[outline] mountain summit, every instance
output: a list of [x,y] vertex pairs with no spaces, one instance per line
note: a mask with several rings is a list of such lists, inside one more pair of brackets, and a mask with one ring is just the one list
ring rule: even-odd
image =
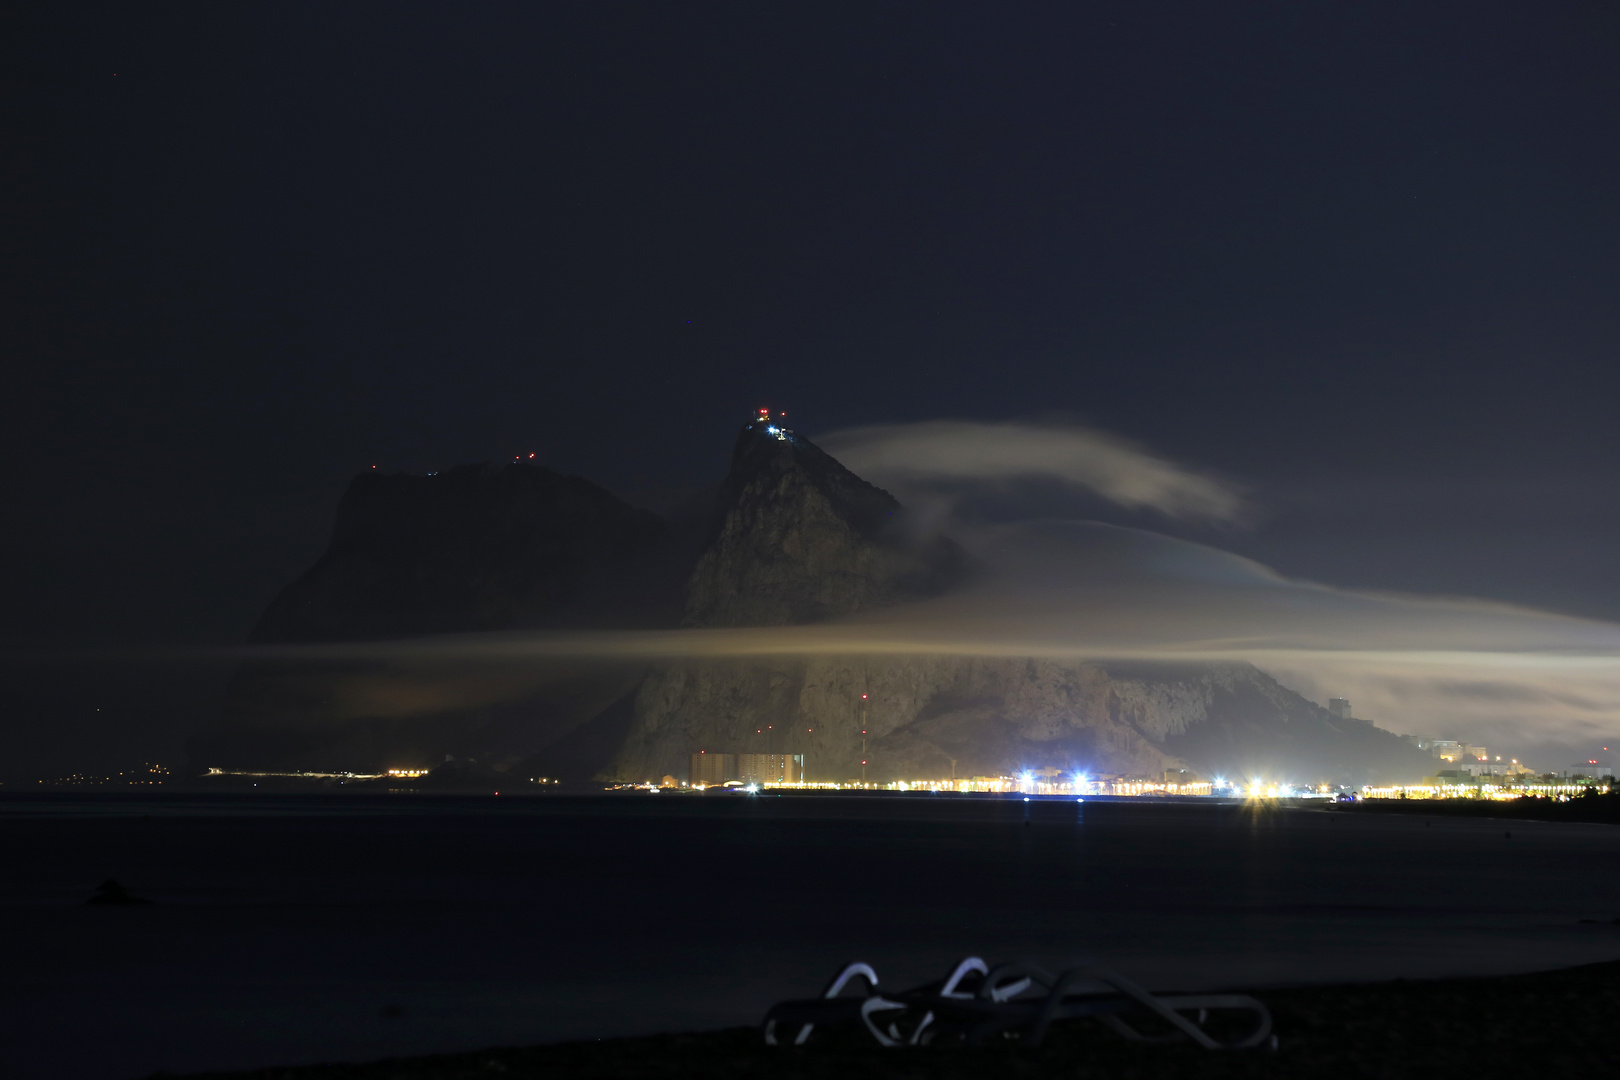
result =
[[887,492],[861,479],[809,440],[764,416],[744,426],[734,444],[730,470],[720,490],[711,536],[689,578],[683,625],[695,627],[793,625],[821,621],[943,590],[962,570],[965,560],[957,545],[938,535],[919,542],[908,535],[899,503]]

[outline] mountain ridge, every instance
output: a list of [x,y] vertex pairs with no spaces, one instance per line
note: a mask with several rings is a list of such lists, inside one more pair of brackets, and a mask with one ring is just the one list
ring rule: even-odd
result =
[[312,568],[278,593],[255,626],[249,639],[255,643],[358,639],[554,625],[595,625],[647,619],[648,602],[628,606],[610,578],[639,570],[667,533],[666,521],[651,512],[632,507],[590,481],[530,464],[475,464],[423,476],[370,472],[355,477],[341,498],[330,542]]
[[[1340,720],[1248,664],[1160,664],[932,655],[910,657],[822,656],[760,660],[676,660],[649,665],[618,662],[381,671],[356,664],[246,664],[236,679],[220,725],[194,741],[194,765],[265,760],[368,770],[447,754],[476,757],[527,773],[562,756],[578,774],[638,782],[683,775],[695,751],[803,753],[812,780],[867,779],[926,779],[1042,768],[1152,776],[1168,768],[1337,782],[1417,778],[1427,758],[1370,723]],[[947,536],[919,533],[894,496],[855,475],[809,440],[764,417],[741,427],[709,521],[687,533],[584,480],[530,465],[465,467],[436,477],[357,477],[346,495],[329,551],[267,609],[255,639],[325,641],[504,628],[759,627],[821,623],[948,592],[975,573],[970,557]]]

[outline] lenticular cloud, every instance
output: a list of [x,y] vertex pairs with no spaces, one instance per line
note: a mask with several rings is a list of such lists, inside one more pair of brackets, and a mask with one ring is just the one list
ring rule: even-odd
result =
[[1234,523],[1247,509],[1242,492],[1229,483],[1191,470],[1119,437],[1080,426],[1013,422],[997,424],[941,420],[907,424],[878,425],[840,430],[818,437],[818,443],[853,471],[881,486],[901,488],[939,484],[991,484],[1031,479],[1046,479],[1084,489],[1129,509],[1150,509],[1172,518]]

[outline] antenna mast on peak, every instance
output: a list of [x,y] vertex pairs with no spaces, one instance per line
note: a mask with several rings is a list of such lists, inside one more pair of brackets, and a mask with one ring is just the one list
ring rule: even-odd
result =
[[[760,408],[752,423],[763,427],[765,433],[781,441],[791,441],[791,431],[781,424],[779,420],[773,423],[771,416],[771,410],[767,408]],[[785,411],[777,413],[779,418],[785,417]]]

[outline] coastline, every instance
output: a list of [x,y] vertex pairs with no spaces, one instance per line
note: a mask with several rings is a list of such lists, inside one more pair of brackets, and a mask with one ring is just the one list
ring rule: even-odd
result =
[[1595,824],[1620,824],[1620,792],[1590,788],[1587,793],[1563,801],[1541,797],[1523,797],[1510,799],[1460,798],[1415,799],[1366,799],[1351,803],[1326,803],[1323,808],[1332,813],[1371,814],[1378,813]]

